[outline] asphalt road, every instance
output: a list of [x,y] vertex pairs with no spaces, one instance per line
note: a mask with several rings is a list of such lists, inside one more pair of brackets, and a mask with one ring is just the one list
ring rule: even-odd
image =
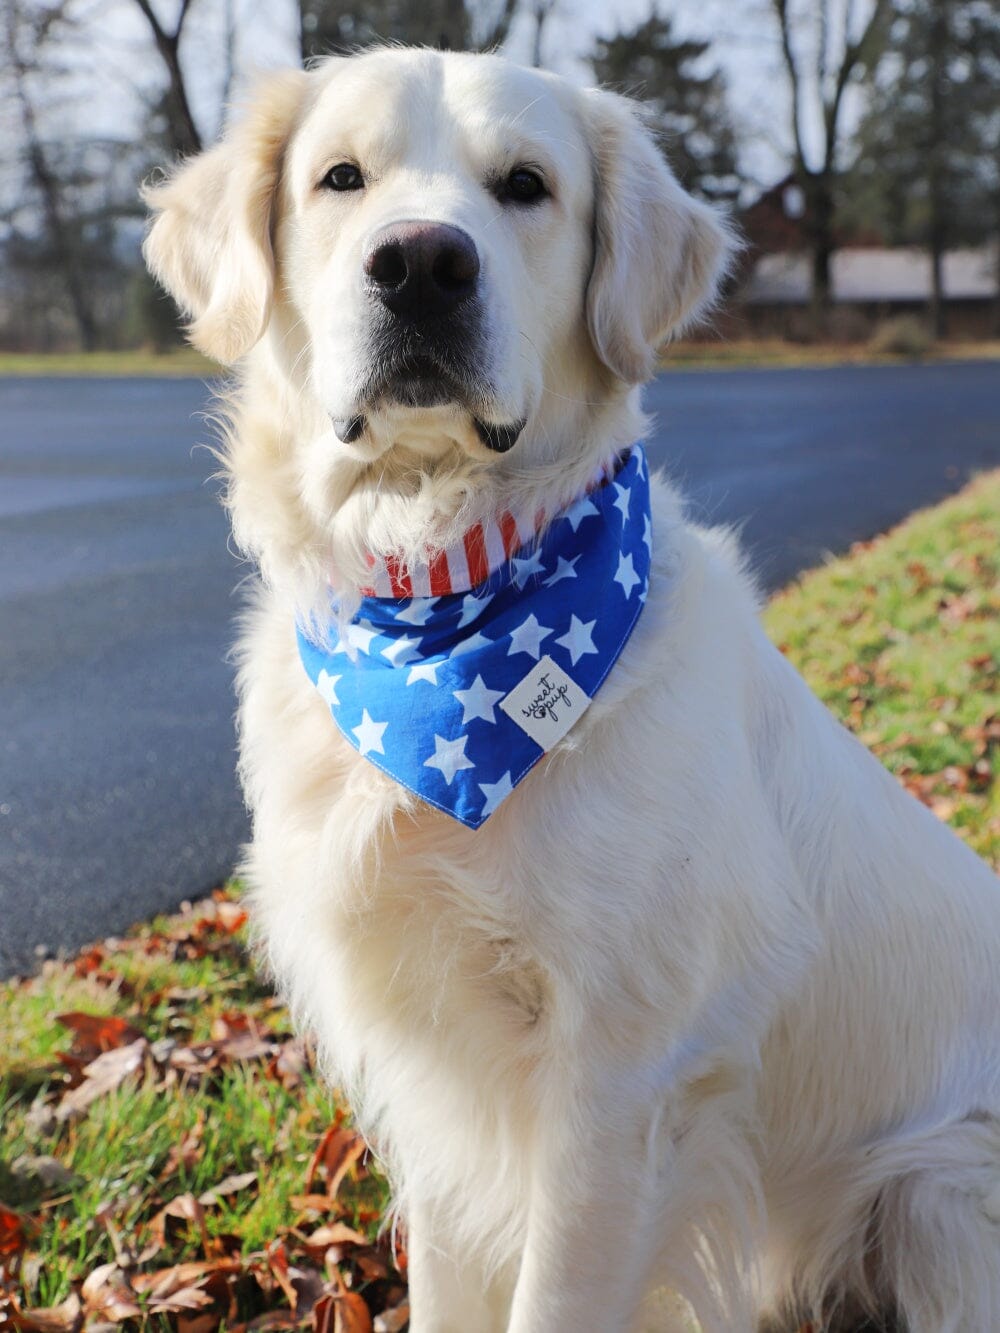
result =
[[[211,456],[191,446],[211,434],[199,416],[208,394],[198,381],[0,379],[0,975],[29,968],[42,951],[78,945],[210,888],[230,871],[247,828],[234,776],[232,673],[226,659],[243,569],[227,550],[225,520],[215,500]],[[1000,465],[1000,363],[896,368],[670,373],[653,385],[646,401],[658,420],[649,454],[681,483],[700,519],[738,523],[767,588],[960,486],[975,470]]]

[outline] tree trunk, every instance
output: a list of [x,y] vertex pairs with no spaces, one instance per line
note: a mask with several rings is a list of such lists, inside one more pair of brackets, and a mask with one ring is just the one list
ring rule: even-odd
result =
[[946,334],[946,316],[943,280],[943,258],[949,239],[945,174],[945,155],[950,152],[946,120],[949,38],[948,6],[952,0],[934,0],[934,13],[929,46],[931,99],[930,108],[928,171],[928,193],[930,214],[928,236],[932,275],[930,315],[934,339],[943,339]]
[[808,232],[811,243],[811,260],[810,320],[813,337],[820,338],[827,335],[833,296],[832,285],[832,258],[836,249],[834,226],[835,209],[832,180],[827,173],[814,173],[809,176],[804,186],[807,211]]
[[946,299],[943,278],[943,262],[945,249],[943,237],[936,228],[932,235],[930,247],[931,267],[931,287],[930,310],[932,333],[936,340],[944,339],[947,334]]

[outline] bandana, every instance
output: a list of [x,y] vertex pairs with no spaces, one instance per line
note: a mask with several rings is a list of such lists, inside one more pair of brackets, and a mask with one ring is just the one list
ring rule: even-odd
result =
[[646,601],[651,557],[651,526],[648,469],[643,449],[636,445],[604,484],[579,499],[466,593],[401,598],[365,596],[353,620],[341,628],[333,649],[318,645],[303,626],[298,629],[299,652],[306,671],[326,702],[341,733],[360,754],[425,801],[476,830],[532,768],[579,720],[621,653]]

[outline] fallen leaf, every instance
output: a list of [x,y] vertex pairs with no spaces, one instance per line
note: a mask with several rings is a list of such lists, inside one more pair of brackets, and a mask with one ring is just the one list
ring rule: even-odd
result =
[[103,1319],[113,1323],[141,1317],[142,1311],[134,1299],[135,1294],[125,1275],[115,1261],[98,1267],[82,1282],[81,1293],[87,1313],[100,1315]]
[[143,1034],[120,1017],[111,1015],[93,1015],[77,1011],[56,1015],[55,1021],[73,1032],[72,1054],[89,1060],[102,1053],[124,1046],[133,1044]]
[[278,1082],[288,1091],[293,1091],[302,1085],[304,1076],[312,1066],[307,1042],[299,1037],[282,1044],[277,1054],[266,1067],[268,1076]]
[[248,913],[237,904],[228,900],[217,901],[215,917],[216,922],[221,929],[230,934],[236,933],[248,920]]
[[83,1305],[78,1295],[73,1291],[60,1306],[11,1311],[8,1316],[11,1326],[21,1333],[74,1333],[81,1327],[83,1320]]
[[291,1207],[298,1212],[310,1211],[323,1212],[331,1211],[335,1206],[335,1201],[324,1194],[310,1193],[308,1194],[290,1196],[289,1202]]
[[176,1312],[176,1319],[177,1333],[213,1333],[221,1325],[221,1316],[217,1313],[206,1313],[192,1316],[181,1312]]
[[132,1284],[136,1293],[146,1293],[153,1299],[162,1299],[206,1277],[220,1275],[239,1275],[243,1270],[243,1265],[239,1260],[224,1259],[204,1261],[189,1261],[149,1274],[141,1274],[133,1277]]
[[207,1244],[207,1232],[203,1207],[191,1193],[186,1193],[176,1197],[159,1210],[150,1220],[148,1225],[159,1248],[164,1248],[168,1242],[169,1223],[173,1221],[192,1224],[199,1228],[203,1246]]
[[341,1221],[319,1227],[306,1238],[306,1243],[310,1246],[326,1248],[335,1245],[350,1245],[367,1247],[369,1242],[366,1236]]
[[37,1156],[25,1154],[17,1157],[10,1164],[10,1173],[21,1184],[47,1190],[66,1187],[76,1179],[75,1174],[56,1158],[48,1155]]
[[361,1159],[366,1150],[366,1144],[362,1136],[355,1130],[334,1124],[324,1133],[309,1165],[306,1180],[306,1191],[311,1194],[317,1175],[322,1171],[325,1177],[327,1197],[334,1199],[341,1183],[350,1168]]
[[409,1301],[405,1300],[392,1310],[386,1310],[375,1317],[373,1325],[373,1333],[399,1333],[409,1321],[410,1317]]
[[56,1117],[59,1122],[81,1119],[95,1100],[111,1092],[132,1075],[138,1072],[143,1066],[148,1046],[146,1039],[141,1036],[129,1045],[106,1051],[84,1067],[84,1081],[64,1095],[56,1110]]
[[205,1207],[217,1205],[221,1198],[234,1194],[246,1188],[257,1181],[257,1172],[246,1172],[246,1173],[230,1175],[225,1178],[218,1184],[198,1197],[198,1202]]
[[334,1333],[373,1333],[372,1317],[362,1296],[354,1292],[347,1292],[342,1295],[334,1298]]
[[21,1215],[0,1202],[0,1257],[12,1256],[20,1253],[24,1248],[27,1242],[25,1218]]

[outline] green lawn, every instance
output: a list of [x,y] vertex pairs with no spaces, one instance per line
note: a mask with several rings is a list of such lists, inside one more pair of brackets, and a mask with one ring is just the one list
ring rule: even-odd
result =
[[[38,977],[0,987],[4,1034],[0,1063],[0,1309],[28,1333],[76,1330],[82,1317],[202,1333],[254,1323],[253,1328],[322,1327],[324,1333],[389,1333],[403,1326],[405,1255],[377,1236],[386,1200],[385,1187],[340,1106],[319,1084],[308,1043],[292,1038],[288,1018],[246,957],[244,917],[235,888],[185,913],[140,927],[125,940],[108,940],[70,960],[47,964]],[[807,576],[770,603],[767,628],[812,686],[912,790],[995,865],[1000,863],[1000,789],[994,778],[1000,742],[1000,471],[981,478],[954,498]]]
[[856,546],[847,555],[810,574],[772,601],[765,616],[768,631],[815,691],[915,794],[925,801],[994,866],[1000,866],[1000,785],[996,780],[1000,738],[1000,470],[980,477],[954,498],[913,516],[883,538]]
[[52,353],[28,353],[0,352],[0,375],[51,376],[84,377],[88,376],[213,377],[220,373],[220,367],[203,356],[193,348],[185,346],[169,352],[159,353],[144,350]]
[[[662,361],[663,369],[793,368],[851,364],[893,364],[913,358],[877,351],[865,343],[800,345],[777,339],[722,339],[714,341],[683,340],[666,347]],[[220,367],[187,346],[165,353],[137,350],[96,352],[38,353],[0,352],[0,375],[77,376],[192,376],[210,378],[223,372]],[[1000,340],[965,343],[949,342],[930,345],[921,359],[935,361],[963,359],[1000,359]]]

